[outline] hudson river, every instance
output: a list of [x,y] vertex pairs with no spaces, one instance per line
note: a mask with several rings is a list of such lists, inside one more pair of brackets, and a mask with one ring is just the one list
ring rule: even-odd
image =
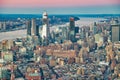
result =
[[[27,30],[26,29],[24,30],[19,30],[15,31],[3,32],[0,33],[0,41],[7,39],[13,39],[21,37],[26,37],[27,33],[26,35]],[[102,18],[79,18],[81,19],[75,22],[76,26],[90,25],[91,24],[95,22],[97,22],[101,20],[106,20]],[[68,23],[67,22],[67,24],[68,24]]]

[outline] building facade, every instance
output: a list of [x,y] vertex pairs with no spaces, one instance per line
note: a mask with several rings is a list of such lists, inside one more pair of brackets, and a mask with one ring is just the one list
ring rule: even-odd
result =
[[113,42],[120,41],[120,24],[113,24],[115,25],[111,25],[111,41]]

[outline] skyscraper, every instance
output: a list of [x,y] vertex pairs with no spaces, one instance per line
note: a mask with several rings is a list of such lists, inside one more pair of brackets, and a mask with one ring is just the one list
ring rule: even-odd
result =
[[2,29],[2,22],[0,22],[0,29]]
[[39,36],[39,25],[36,25],[36,36]]
[[79,33],[79,27],[75,27],[75,33]]
[[3,22],[3,30],[6,30],[6,22]]
[[43,12],[43,19],[42,24],[43,22],[42,32],[42,36],[41,34],[42,39],[48,38],[49,37],[49,33],[48,20],[48,16],[47,12]]
[[73,17],[71,17],[69,21],[70,21],[70,24],[69,27],[70,25],[69,30],[71,31],[75,29],[75,22]]
[[69,28],[69,41],[70,39],[73,43],[75,40],[75,22],[73,17],[71,17],[69,21],[70,21]]
[[31,35],[31,21],[29,19],[26,23],[27,31],[27,35]]
[[85,28],[83,26],[81,29],[80,38],[83,39],[85,38]]
[[94,22],[93,29],[93,33],[96,34],[97,32],[97,26],[96,22]]
[[111,27],[111,38],[112,42],[119,41],[120,41],[120,24],[112,24]]
[[7,28],[6,23],[7,22],[0,22],[0,29],[2,30],[6,30],[6,26]]
[[34,17],[31,21],[31,34],[32,36],[36,36],[36,25]]
[[49,25],[48,15],[47,12],[43,12],[43,17],[42,24],[43,22],[42,31],[42,35],[41,33],[42,40],[44,45],[48,45],[49,43],[49,36],[50,32],[49,28],[48,24]]

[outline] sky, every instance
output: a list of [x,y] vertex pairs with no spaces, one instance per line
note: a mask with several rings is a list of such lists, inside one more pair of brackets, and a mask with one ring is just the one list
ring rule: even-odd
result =
[[44,10],[46,10],[48,13],[53,14],[120,14],[120,0],[0,0],[0,13],[13,14],[39,14]]

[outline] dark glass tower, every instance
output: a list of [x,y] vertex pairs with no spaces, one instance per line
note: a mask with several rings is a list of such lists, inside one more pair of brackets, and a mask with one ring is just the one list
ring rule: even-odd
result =
[[36,25],[36,36],[39,36],[39,25]]
[[31,35],[31,21],[29,19],[26,23],[27,33],[27,35]]
[[73,17],[71,17],[69,21],[70,22],[69,27],[69,40],[72,40],[70,41],[75,42],[75,22]]

